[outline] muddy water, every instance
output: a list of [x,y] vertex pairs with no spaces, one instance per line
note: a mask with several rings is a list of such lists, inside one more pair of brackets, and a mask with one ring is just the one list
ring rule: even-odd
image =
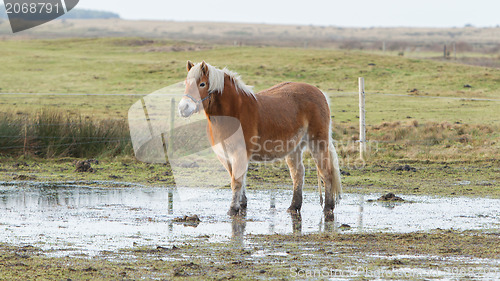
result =
[[[226,215],[232,192],[227,189],[149,188],[145,187],[101,187],[70,184],[51,185],[34,183],[21,185],[0,183],[0,242],[18,245],[31,245],[63,254],[70,252],[93,255],[103,251],[145,245],[173,245],[191,239],[206,239],[210,241],[243,240],[245,234],[306,233],[329,231],[356,232],[406,232],[437,229],[500,229],[500,199],[494,199],[458,197],[452,198],[417,196],[402,196],[409,202],[393,203],[369,202],[369,199],[377,199],[381,194],[364,195],[356,194],[344,194],[341,204],[337,207],[335,221],[331,223],[324,222],[317,192],[305,192],[301,220],[292,217],[285,211],[291,199],[291,191],[284,190],[270,191],[247,191],[249,202],[246,219],[233,220]],[[198,225],[187,225],[174,222],[174,218],[196,214],[202,219]],[[343,223],[351,227],[340,227]]]

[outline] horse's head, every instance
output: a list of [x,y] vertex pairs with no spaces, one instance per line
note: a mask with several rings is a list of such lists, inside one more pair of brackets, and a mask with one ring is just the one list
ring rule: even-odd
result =
[[209,90],[210,88],[209,71],[210,65],[204,62],[204,61],[195,65],[191,61],[187,61],[187,68],[188,74],[185,83],[186,86],[184,96],[181,100],[178,106],[179,113],[183,117],[188,117],[197,112],[200,111],[203,106],[203,102],[209,98],[211,93]]

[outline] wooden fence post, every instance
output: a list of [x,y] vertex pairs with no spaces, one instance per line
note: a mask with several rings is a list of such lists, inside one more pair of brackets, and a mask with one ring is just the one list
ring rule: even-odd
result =
[[359,120],[360,124],[359,128],[360,132],[359,136],[360,148],[360,158],[364,161],[365,157],[366,147],[366,139],[365,132],[366,134],[365,113],[365,96],[364,79],[363,77],[359,77]]
[[25,158],[27,155],[27,144],[28,146],[27,137],[27,123],[25,123],[24,126],[24,142],[23,151]]
[[456,52],[456,44],[457,43],[453,42],[453,47],[454,59],[456,60],[457,59]]

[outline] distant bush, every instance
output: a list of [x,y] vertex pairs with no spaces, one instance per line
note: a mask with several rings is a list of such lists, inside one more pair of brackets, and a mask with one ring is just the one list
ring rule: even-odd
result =
[[226,35],[229,36],[253,36],[253,33],[245,31],[228,31],[223,33]]
[[341,49],[351,50],[358,49],[360,50],[364,49],[364,46],[362,41],[356,40],[344,40],[339,47]]
[[466,42],[460,41],[456,43],[456,47],[457,51],[462,52],[472,52],[473,50],[473,46]]

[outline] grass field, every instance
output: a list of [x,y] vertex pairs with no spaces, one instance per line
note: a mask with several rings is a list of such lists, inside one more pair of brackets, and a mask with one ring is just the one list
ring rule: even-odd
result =
[[[0,42],[0,47],[4,53],[0,67],[2,77],[0,92],[29,94],[0,95],[0,110],[10,116],[14,116],[18,123],[28,122],[41,110],[59,111],[73,121],[82,116],[93,120],[126,119],[128,109],[139,97],[184,79],[186,75],[185,64],[187,60],[199,61],[204,60],[220,67],[226,66],[242,75],[242,79],[258,91],[283,81],[298,81],[313,84],[329,94],[333,117],[335,137],[342,142],[356,139],[358,122],[357,91],[357,78],[363,76],[366,80],[368,137],[374,141],[390,142],[383,157],[395,158],[452,160],[495,158],[498,154],[498,137],[500,93],[500,69],[462,65],[453,62],[416,59],[357,51],[263,47],[227,47],[193,43],[132,38],[33,40],[12,40]],[[424,146],[411,147],[422,140]],[[17,133],[22,135],[22,124]],[[74,96],[57,94],[83,94]],[[387,137],[395,132],[400,135]],[[98,96],[84,94],[107,94]],[[463,88],[467,83],[471,88]],[[35,95],[28,93],[44,93]]]
[[[391,52],[265,47],[232,47],[183,41],[168,41],[137,38],[72,38],[49,40],[0,40],[0,93],[11,93],[0,95],[0,148],[17,147],[0,150],[0,181],[21,183],[25,181],[46,182],[96,182],[103,186],[107,180],[157,186],[169,186],[175,182],[167,165],[141,163],[133,157],[126,122],[128,108],[142,96],[184,79],[186,60],[205,61],[220,67],[226,66],[242,75],[242,79],[258,91],[283,81],[301,81],[315,85],[328,93],[332,110],[333,130],[342,164],[344,191],[368,194],[387,192],[417,195],[492,197],[500,199],[500,116],[500,69],[460,64],[456,61],[401,57]],[[32,245],[12,245],[0,243],[0,279],[12,280],[41,279],[107,280],[126,279],[196,279],[200,278],[248,280],[256,277],[286,279],[298,275],[305,267],[320,271],[323,265],[344,271],[361,264],[370,270],[404,271],[419,272],[424,269],[467,267],[474,274],[493,264],[499,264],[498,229],[470,231],[443,230],[438,228],[429,232],[397,233],[344,233],[342,229],[335,232],[303,235],[244,235],[245,245],[230,242],[210,243],[206,237],[198,237],[174,246],[162,247],[159,240],[146,247],[133,246],[117,251],[100,253],[97,258],[78,256],[53,257],[51,251],[44,251]],[[286,166],[279,162],[265,167],[249,166],[248,189],[290,188],[291,182]],[[365,77],[368,133],[371,148],[366,162],[359,165],[357,82],[359,76]],[[91,157],[97,158],[93,173],[75,172],[75,161]],[[315,168],[309,165],[306,172],[306,188],[313,188],[317,179]],[[395,166],[410,164],[416,171],[396,171]],[[367,273],[354,277],[360,280],[375,279]],[[399,275],[396,279],[414,279]],[[89,139],[99,144],[87,143]]]
[[[203,49],[204,45],[182,42],[158,41],[135,38],[118,38],[113,39],[12,40],[0,42],[3,54],[1,67],[2,77],[1,92],[26,93],[124,93],[147,94],[166,85],[183,80],[186,74],[185,67],[186,60],[199,61],[203,60],[220,67],[226,66],[240,73],[246,82],[260,90],[285,80],[306,81],[328,92],[354,92],[357,86],[357,77],[365,76],[367,92],[406,93],[416,88],[419,95],[494,98],[498,98],[500,69],[459,65],[453,63],[395,57],[365,53],[356,51],[348,52],[335,50],[282,48],[228,47],[206,46],[210,50],[189,51],[190,47]],[[470,84],[472,88],[464,88],[464,84]],[[179,51],[173,51],[172,45],[177,47]]]
[[[10,150],[2,150],[6,164],[1,180],[22,177],[53,181],[68,179],[108,180],[110,174],[131,182],[154,184],[158,181],[173,182],[171,176],[165,176],[164,167],[160,165],[152,169],[134,161],[126,124],[127,110],[142,96],[184,79],[186,74],[185,63],[188,59],[195,61],[205,60],[219,67],[226,66],[240,73],[247,83],[255,86],[257,91],[283,81],[302,81],[316,85],[328,93],[332,110],[333,136],[337,141],[343,169],[351,172],[352,176],[344,178],[345,185],[358,191],[372,192],[381,187],[391,187],[387,190],[414,194],[413,188],[418,187],[418,193],[475,195],[488,194],[498,197],[498,160],[500,156],[500,118],[498,114],[500,103],[500,69],[463,65],[446,61],[435,61],[353,51],[314,49],[209,46],[185,42],[164,41],[135,38],[104,39],[13,40],[0,42],[0,48],[9,54],[0,66],[2,74],[1,93],[28,93],[0,95],[0,108],[5,118],[0,129],[3,136],[18,136],[14,139],[2,138],[2,147],[17,147]],[[364,76],[366,81],[368,138],[371,142],[365,170],[358,170],[358,115],[357,76]],[[266,188],[262,181],[272,184],[289,182],[287,167],[282,167],[277,174],[275,169],[250,171],[249,184],[255,188]],[[73,158],[59,158],[68,157],[96,157],[104,161],[94,174],[74,174]],[[389,171],[396,164],[410,163],[422,171],[416,179]],[[467,191],[455,185],[465,168],[472,182]],[[308,169],[307,184],[314,185],[316,171]],[[18,155],[24,155],[20,162],[27,161],[27,166],[18,165]],[[453,169],[443,169],[441,163],[454,164]],[[62,126],[38,126],[46,123],[69,124]],[[484,190],[483,181],[494,184],[492,188]],[[121,164],[132,165],[135,174]],[[424,183],[419,182],[423,176],[428,180]],[[473,88],[463,88],[464,84],[470,84]],[[23,151],[27,142],[29,151]],[[42,163],[38,158],[47,158]],[[371,179],[365,180],[368,172]]]

